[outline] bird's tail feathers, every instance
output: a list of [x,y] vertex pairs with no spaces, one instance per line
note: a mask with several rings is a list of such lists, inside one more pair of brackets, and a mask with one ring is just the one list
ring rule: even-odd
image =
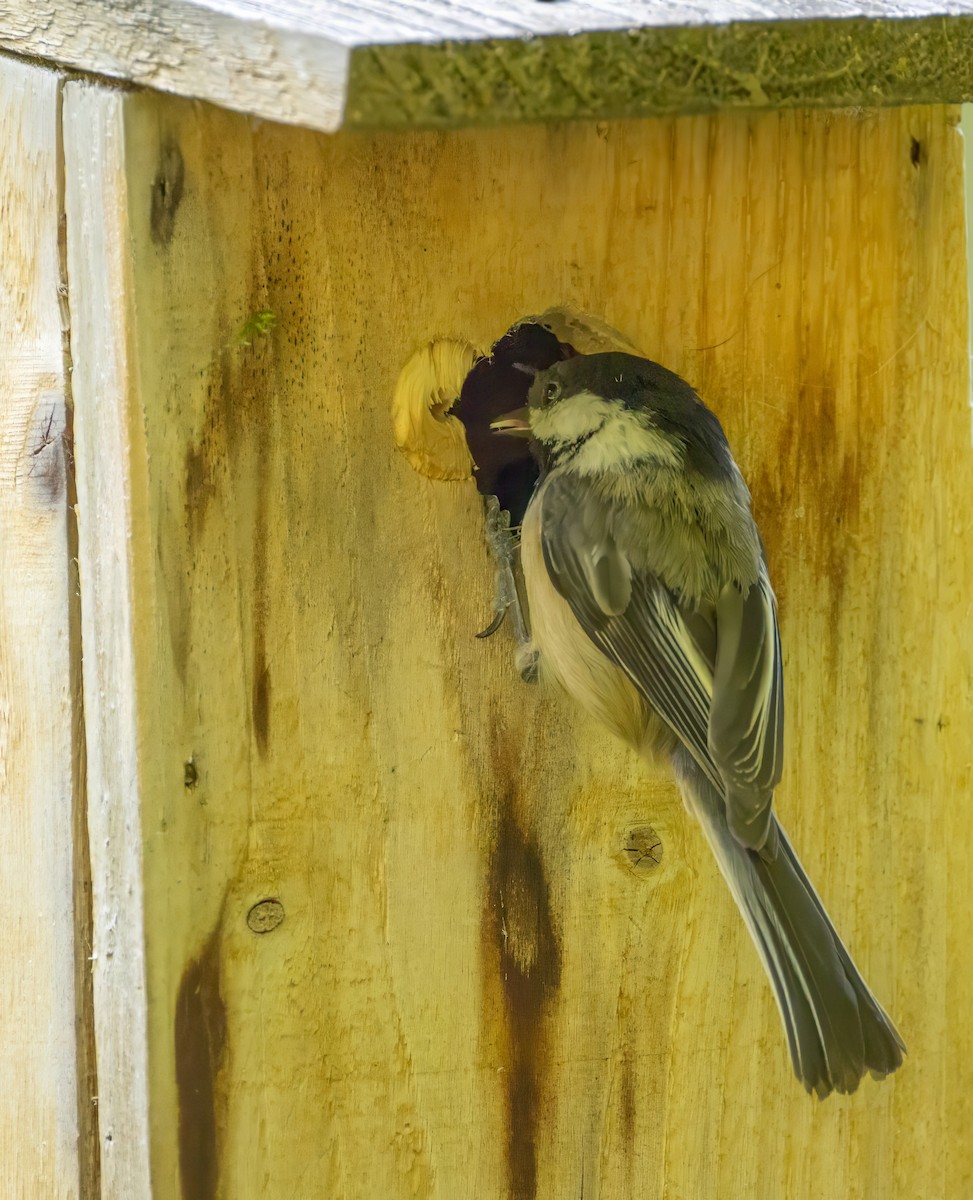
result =
[[743,847],[729,830],[723,800],[686,752],[679,748],[672,759],[688,807],[696,815],[751,934],[773,988],[787,1036],[795,1073],[807,1089],[822,1098],[832,1091],[853,1092],[866,1072],[880,1079],[901,1066],[905,1046],[893,1024],[870,991],[835,930],[787,838],[774,818],[777,848],[773,858]]

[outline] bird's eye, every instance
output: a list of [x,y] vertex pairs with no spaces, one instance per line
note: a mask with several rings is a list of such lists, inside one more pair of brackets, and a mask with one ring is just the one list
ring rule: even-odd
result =
[[554,401],[561,395],[561,389],[560,385],[554,382],[547,383],[545,390],[545,397],[548,402]]

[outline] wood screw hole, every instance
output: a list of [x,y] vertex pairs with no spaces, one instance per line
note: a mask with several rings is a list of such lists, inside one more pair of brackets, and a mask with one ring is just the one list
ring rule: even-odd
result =
[[247,925],[252,932],[259,935],[269,933],[278,927],[283,922],[285,914],[283,906],[276,898],[268,898],[258,902],[251,907],[247,915]]

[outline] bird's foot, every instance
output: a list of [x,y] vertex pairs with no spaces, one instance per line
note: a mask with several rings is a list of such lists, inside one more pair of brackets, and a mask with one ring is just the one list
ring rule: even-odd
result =
[[485,501],[486,511],[486,533],[487,543],[496,568],[496,584],[492,619],[485,629],[475,635],[479,638],[488,638],[498,630],[510,611],[518,646],[515,659],[518,670],[525,681],[532,682],[537,678],[537,653],[532,644],[517,585],[515,572],[519,543],[518,535],[510,528],[510,514],[501,508],[496,496],[488,496]]

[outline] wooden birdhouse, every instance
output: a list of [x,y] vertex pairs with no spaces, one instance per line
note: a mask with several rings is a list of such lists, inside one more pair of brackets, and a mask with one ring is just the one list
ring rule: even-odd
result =
[[[973,3],[806,3],[362,2],[98,1],[0,11],[0,789],[1,1194],[62,1200],[295,1200],[945,1197],[973,1195],[973,821],[971,443],[966,196],[960,102],[973,97]],[[774,804],[843,937],[909,1047],[896,1075],[818,1102],[794,1078],[773,997],[739,915],[667,769],[652,769],[553,691],[520,679],[509,622],[485,640],[496,587],[476,469],[454,408],[468,374],[508,328],[552,308],[593,346],[623,343],[685,377],[720,418],[751,491],[778,599],[787,693],[785,770]]]

